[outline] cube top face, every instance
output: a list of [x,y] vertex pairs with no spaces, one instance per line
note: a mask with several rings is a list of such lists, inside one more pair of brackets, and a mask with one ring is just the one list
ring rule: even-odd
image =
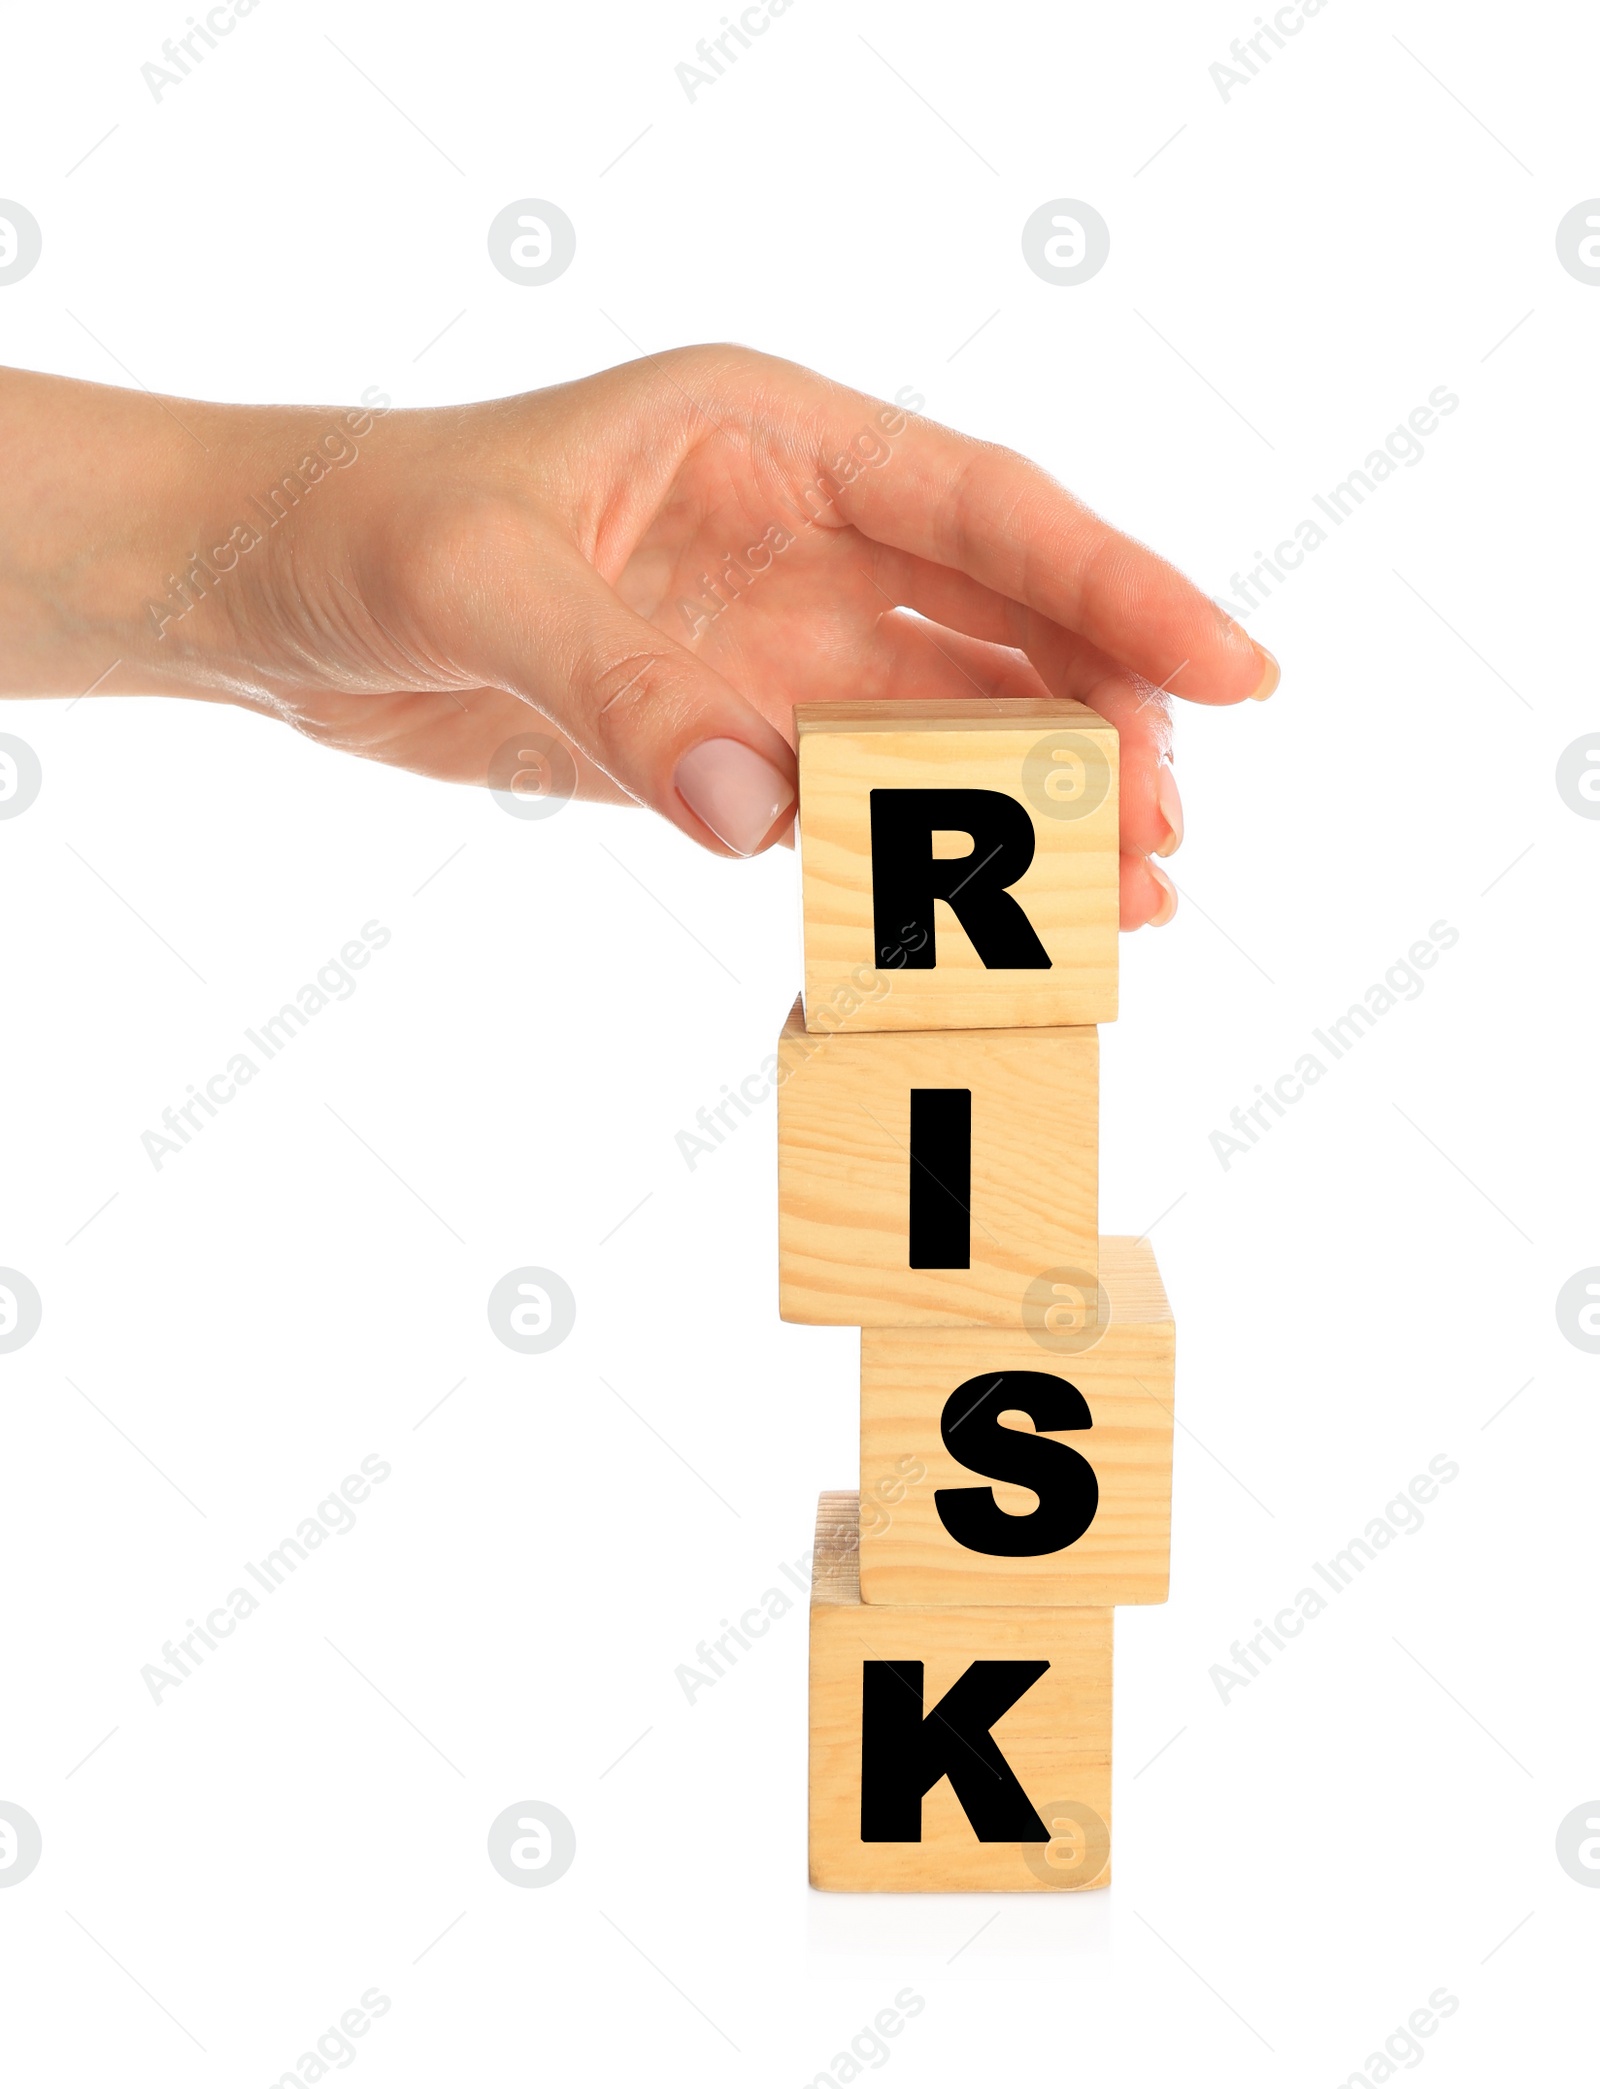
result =
[[829,1325],[1023,1328],[1063,1311],[1058,1290],[1093,1310],[1098,1244],[1098,1034],[1094,1028],[816,1035],[804,1029],[797,1004],[778,1042],[780,1312],[786,1320]]
[[865,1604],[1116,1605],[1165,1601],[1169,1588],[1175,1330],[1149,1243],[1108,1237],[1100,1242],[1099,1293],[1106,1324],[1073,1326],[1067,1317],[1052,1331],[864,1329],[861,1354],[861,1472],[858,1589]]
[[796,707],[806,1020],[809,1029],[903,1030],[1077,1026],[1116,1019],[1119,904],[1118,737],[1115,728],[1081,703],[971,700]]
[[824,1496],[818,1527],[810,1625],[810,1856],[812,1885],[831,1891],[1076,1891],[1109,1884],[1113,1612],[1104,1608],[1002,1608],[928,1604],[871,1609],[852,1596],[857,1497]]

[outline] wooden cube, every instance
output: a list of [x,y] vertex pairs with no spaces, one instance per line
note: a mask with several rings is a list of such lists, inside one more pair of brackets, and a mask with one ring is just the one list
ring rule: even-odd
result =
[[857,1495],[823,1494],[819,1505],[810,1624],[809,1876],[814,1887],[848,1891],[988,1892],[1072,1890],[1109,1884],[1113,1613],[1110,1609],[861,1604],[856,1573]]
[[1098,1035],[1094,1028],[816,1035],[805,1030],[797,1002],[778,1042],[780,1312],[786,1320],[825,1324],[942,1327],[979,1325],[1023,1330],[1056,1279],[1094,1286],[1097,1256]]
[[805,1012],[808,1028],[866,1031],[1077,1026],[1116,1017],[1119,908],[1118,735],[1102,717],[1075,701],[988,700],[797,706]]
[[865,1328],[861,1348],[861,1596],[867,1605],[908,1603],[1099,1606],[1162,1602],[1169,1592],[1175,1326],[1148,1241],[1109,1236],[1100,1242],[1099,1279],[1106,1324],[1034,1330]]

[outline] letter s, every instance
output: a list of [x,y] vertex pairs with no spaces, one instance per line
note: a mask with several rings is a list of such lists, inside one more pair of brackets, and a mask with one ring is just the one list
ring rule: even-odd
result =
[[[991,1488],[938,1488],[934,1494],[935,1508],[946,1531],[964,1549],[995,1557],[1024,1558],[1059,1552],[1076,1542],[1091,1525],[1099,1504],[1098,1480],[1088,1461],[1072,1447],[1052,1441],[1044,1432],[1092,1428],[1092,1417],[1081,1392],[1064,1379],[1036,1370],[986,1372],[959,1385],[945,1403],[939,1430],[946,1449],[967,1469],[1025,1487],[1039,1496],[1038,1508],[1021,1516],[1002,1511]],[[1039,1433],[1031,1434],[1004,1426],[998,1417],[1011,1408],[1027,1413]]]

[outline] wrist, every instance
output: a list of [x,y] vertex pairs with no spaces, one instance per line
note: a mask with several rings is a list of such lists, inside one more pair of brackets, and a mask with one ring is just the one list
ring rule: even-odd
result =
[[173,553],[143,599],[138,644],[145,663],[181,677],[194,693],[252,702],[338,674],[328,657],[330,612],[339,608],[331,594],[364,539],[374,494],[372,463],[356,479],[350,474],[391,405],[386,394],[370,386],[362,404],[351,407],[216,409],[215,451],[195,488],[192,474],[177,481],[179,511],[169,510],[163,539]]

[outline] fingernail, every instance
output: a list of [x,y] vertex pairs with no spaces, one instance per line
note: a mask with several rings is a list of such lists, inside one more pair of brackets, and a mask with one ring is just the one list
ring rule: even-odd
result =
[[686,806],[729,848],[744,858],[753,855],[767,838],[780,816],[794,803],[795,789],[783,772],[753,750],[730,738],[707,740],[680,759],[673,781]]
[[1170,879],[1153,859],[1147,858],[1147,867],[1153,879],[1163,895],[1160,907],[1151,918],[1150,925],[1160,927],[1170,922],[1177,911],[1178,901],[1177,890]]
[[1171,857],[1181,845],[1184,833],[1184,823],[1181,799],[1170,760],[1163,758],[1158,766],[1156,792],[1158,808],[1170,831],[1167,840],[1153,852],[1163,858]]
[[1252,700],[1263,701],[1270,697],[1278,687],[1281,677],[1280,666],[1274,656],[1258,643],[1252,640],[1262,665],[1262,679],[1252,694]]

